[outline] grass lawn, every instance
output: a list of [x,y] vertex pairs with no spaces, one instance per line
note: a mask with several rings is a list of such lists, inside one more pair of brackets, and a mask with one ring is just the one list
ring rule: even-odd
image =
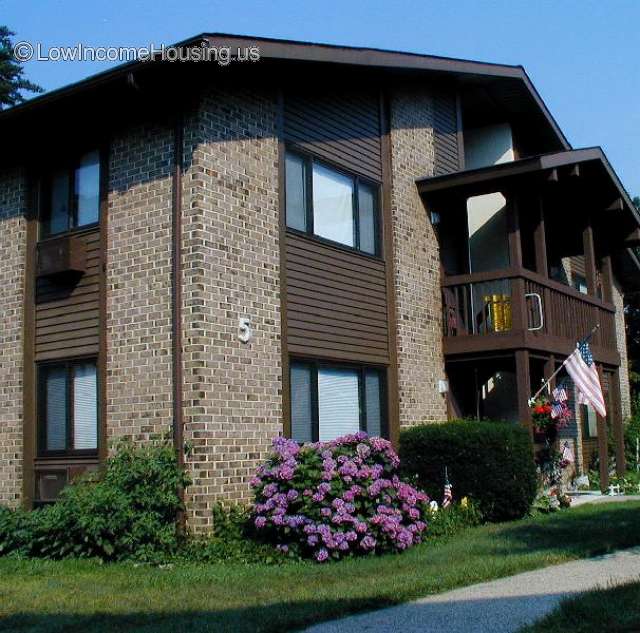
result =
[[640,581],[585,593],[581,596],[566,600],[556,611],[532,626],[524,629],[522,633],[565,633],[569,631],[577,633],[637,633],[640,629]]
[[87,561],[52,562],[0,559],[0,631],[39,633],[64,631],[173,632],[234,631],[283,631],[353,612],[380,607],[469,584],[640,544],[640,503],[591,504],[565,512],[507,524],[485,526],[466,531],[447,541],[426,543],[401,555],[346,560],[337,564],[293,563],[280,566],[242,565],[176,565],[169,570],[125,564],[102,565]]

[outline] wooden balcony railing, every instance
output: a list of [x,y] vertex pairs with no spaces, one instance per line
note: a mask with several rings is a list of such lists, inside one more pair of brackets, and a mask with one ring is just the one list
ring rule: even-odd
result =
[[[589,333],[595,325],[600,324],[591,341],[596,349],[609,351],[608,359],[613,361],[617,353],[615,325],[615,306],[525,269],[520,268],[447,277],[443,280],[443,325],[445,341],[463,337],[486,337],[484,348],[490,348],[492,339],[496,347],[519,346],[561,351],[573,348],[577,340]],[[465,345],[459,340],[454,346],[457,351],[463,351]],[[469,346],[475,350],[480,350],[477,339]]]

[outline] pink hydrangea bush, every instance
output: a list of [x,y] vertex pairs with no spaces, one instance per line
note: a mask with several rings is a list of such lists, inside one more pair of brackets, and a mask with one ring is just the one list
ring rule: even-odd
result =
[[350,555],[400,551],[420,542],[427,527],[424,517],[429,499],[427,495],[398,478],[399,459],[389,441],[361,432],[332,441],[301,446],[292,440],[278,438],[273,441],[274,453],[258,470],[251,483],[255,492],[254,524],[259,535],[275,543],[281,551],[304,557],[312,557],[321,562]]

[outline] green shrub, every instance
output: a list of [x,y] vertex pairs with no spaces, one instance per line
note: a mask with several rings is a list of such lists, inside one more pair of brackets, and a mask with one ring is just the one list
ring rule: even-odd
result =
[[640,439],[640,414],[636,414],[625,423],[624,430],[625,454],[626,464],[628,469],[635,469],[637,465],[636,454],[636,442],[639,437]]
[[528,432],[521,426],[500,422],[453,421],[444,423],[422,425],[402,431],[400,437],[401,470],[405,476],[416,477],[417,484],[425,490],[431,498],[440,499],[443,493],[445,467],[447,467],[455,498],[469,497],[478,504],[478,508],[486,520],[497,521],[520,518],[528,513],[537,491],[537,481],[532,446]]
[[258,542],[255,538],[255,530],[251,517],[251,509],[240,505],[224,506],[220,504],[215,504],[213,510],[213,529],[210,535],[188,539],[179,552],[179,558],[191,562],[214,563],[226,562],[276,564],[285,562],[287,558],[268,544]]
[[159,442],[144,446],[134,446],[126,441],[118,446],[114,456],[109,459],[103,473],[81,478],[64,489],[56,503],[31,512],[3,510],[0,521],[0,543],[5,545],[4,552],[15,551],[31,556],[48,558],[83,557],[99,558],[105,561],[131,559],[150,561],[160,560],[175,553],[179,543],[177,516],[182,507],[179,490],[190,483],[188,478],[179,466],[174,449],[169,443]]
[[433,538],[450,537],[468,528],[477,526],[482,523],[482,516],[476,504],[472,501],[455,503],[445,508],[441,508],[435,512],[431,512],[427,518],[428,529],[427,534],[428,539]]

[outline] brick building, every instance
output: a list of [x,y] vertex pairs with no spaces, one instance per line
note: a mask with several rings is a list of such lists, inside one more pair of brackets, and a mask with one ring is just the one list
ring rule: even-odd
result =
[[186,491],[189,523],[195,531],[209,527],[213,501],[249,499],[248,479],[278,433],[307,442],[361,429],[396,439],[400,427],[457,416],[497,418],[532,426],[526,399],[596,323],[592,347],[610,405],[607,420],[576,404],[574,424],[562,434],[572,444],[581,470],[606,449],[606,425],[613,426],[619,467],[622,421],[630,410],[622,294],[638,284],[640,268],[632,249],[640,237],[638,214],[600,149],[572,150],[522,68],[401,53],[207,34],[181,45],[261,49],[258,62],[133,62],[0,113],[0,131],[8,149],[0,169],[0,504],[47,502],[77,473],[100,466],[115,439],[128,436],[138,442],[169,433],[173,438],[195,483]]

